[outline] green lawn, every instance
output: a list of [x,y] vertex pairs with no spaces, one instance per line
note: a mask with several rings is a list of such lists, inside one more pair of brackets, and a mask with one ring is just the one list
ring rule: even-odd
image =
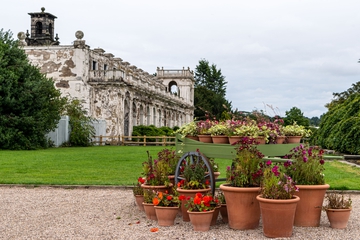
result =
[[[131,185],[136,182],[142,171],[141,163],[147,160],[147,150],[155,159],[157,153],[164,147],[146,146],[100,146],[96,147],[74,148],[53,148],[44,150],[28,151],[10,151],[0,150],[0,184],[31,184],[40,185],[42,184],[51,185]],[[337,161],[327,161],[325,165],[325,174],[326,182],[329,183],[332,189],[360,190],[360,169]],[[225,173],[226,167],[232,162],[228,159],[215,159],[220,166],[221,178],[225,178]]]

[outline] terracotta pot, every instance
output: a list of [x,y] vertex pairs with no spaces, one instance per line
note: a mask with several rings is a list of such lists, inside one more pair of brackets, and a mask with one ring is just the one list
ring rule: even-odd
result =
[[213,209],[212,211],[200,212],[193,212],[187,211],[188,214],[190,218],[190,221],[193,227],[194,231],[208,231],[210,228],[210,226],[212,219],[214,211]]
[[285,142],[286,136],[277,136],[276,139],[276,143],[279,144],[283,144]]
[[330,187],[328,183],[323,185],[295,185],[299,188],[299,192],[295,194],[301,198],[297,206],[294,223],[295,226],[306,227],[318,227],[320,224],[320,220],[322,207],[325,194],[327,189]]
[[328,219],[330,223],[330,227],[332,228],[341,229],[345,229],[347,226],[348,221],[350,216],[351,210],[351,208],[347,209],[327,209],[326,212]]
[[251,187],[245,188],[237,187],[233,187],[227,184],[221,184],[220,187],[225,197],[227,209],[229,227],[233,229],[243,230],[250,229],[254,229],[259,226],[260,214],[260,210],[259,203],[255,197],[260,193],[260,187]]
[[274,238],[287,237],[291,237],[293,230],[293,226],[296,208],[297,204],[300,200],[299,196],[295,196],[291,199],[280,200],[276,199],[270,199],[262,198],[260,194],[255,198],[259,201],[262,219],[263,229],[263,234],[267,237]]
[[[203,189],[187,189],[177,188],[179,195],[183,195],[186,197],[195,197],[195,194],[198,193],[206,194],[211,191],[211,188]],[[187,210],[185,206],[186,202],[186,200],[181,202],[181,212],[183,220],[183,221],[188,222],[190,221],[189,214],[188,216]]]
[[260,143],[258,144],[266,144],[266,140],[265,137],[261,136],[253,138],[258,142]]
[[221,206],[219,206],[215,208],[214,211],[213,216],[211,222],[210,226],[211,224],[211,226],[216,225],[216,224],[219,214]]
[[155,210],[154,205],[149,203],[143,203],[145,213],[147,218],[151,220],[157,220],[157,218]]
[[142,195],[135,195],[134,198],[135,196],[135,200],[136,204],[138,207],[140,211],[144,211],[144,208],[142,203],[144,202],[144,196]]
[[219,135],[215,136],[212,136],[212,142],[216,144],[229,144],[229,140],[228,136],[224,135]]
[[211,135],[198,135],[199,141],[205,143],[212,143],[212,140]]
[[165,192],[163,193],[168,192],[168,194],[171,190],[173,186],[174,185],[170,183],[169,186],[162,185],[158,186],[154,186],[145,184],[142,184],[141,187],[145,189],[150,190],[157,192]]
[[300,143],[302,137],[300,136],[286,136],[286,139],[287,143]]
[[173,226],[174,224],[175,219],[177,215],[179,207],[168,207],[158,206],[154,206],[159,226]]
[[199,141],[199,140],[198,136],[194,136],[188,135],[185,137],[193,140],[198,141]]
[[228,137],[229,141],[230,144],[234,144],[239,141],[244,137],[241,136],[230,136]]
[[222,216],[222,220],[224,223],[228,223],[228,217],[227,208],[226,204],[221,204],[220,212],[221,218]]

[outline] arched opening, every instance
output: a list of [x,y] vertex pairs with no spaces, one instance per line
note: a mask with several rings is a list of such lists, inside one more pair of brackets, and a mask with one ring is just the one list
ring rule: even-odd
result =
[[144,109],[142,105],[140,106],[139,117],[140,123],[138,124],[143,125],[144,125]]
[[124,136],[129,136],[129,118],[130,110],[129,97],[129,93],[126,93],[126,98],[124,102]]
[[169,92],[177,96],[180,96],[180,91],[178,86],[176,82],[174,81],[170,81],[172,82],[169,82],[168,86]]
[[133,126],[137,126],[137,120],[136,122],[137,118],[136,115],[137,117],[137,111],[135,102],[133,102],[132,110],[133,120]]
[[41,22],[37,22],[35,28],[35,32],[36,36],[41,36],[42,34],[42,23]]

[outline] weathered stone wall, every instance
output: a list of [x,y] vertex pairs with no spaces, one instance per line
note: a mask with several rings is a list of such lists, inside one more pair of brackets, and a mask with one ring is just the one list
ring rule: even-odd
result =
[[[91,50],[84,40],[76,39],[73,45],[67,46],[23,46],[30,61],[39,67],[41,71],[54,79],[56,87],[66,96],[76,97],[82,101],[84,106],[93,118],[106,120],[107,127],[106,132],[108,136],[125,135],[131,135],[132,127],[138,125],[154,125],[158,127],[165,126],[173,127],[182,125],[192,120],[194,108],[193,99],[194,78],[191,69],[171,70],[157,69],[157,76],[152,75],[130,64],[99,48]],[[170,82],[178,87],[178,92],[172,94],[169,86]]]

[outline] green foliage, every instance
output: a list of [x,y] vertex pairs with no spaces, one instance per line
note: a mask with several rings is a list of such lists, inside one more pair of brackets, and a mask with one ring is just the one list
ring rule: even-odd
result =
[[60,113],[65,100],[61,98],[61,94],[54,86],[53,80],[48,78],[36,67],[31,65],[24,51],[18,46],[18,42],[13,40],[11,32],[4,32],[1,28],[0,33],[0,148],[5,149],[29,149],[44,148],[48,147],[49,142],[45,135],[55,129],[60,118]]
[[95,133],[95,130],[91,122],[95,120],[87,115],[87,110],[83,107],[79,99],[73,98],[75,99],[67,99],[67,102],[64,108],[63,114],[68,115],[70,119],[69,123],[71,128],[70,137],[70,146],[91,146],[92,144],[91,140]]
[[285,126],[287,125],[291,125],[295,122],[299,125],[306,127],[308,127],[310,123],[309,119],[303,116],[303,114],[301,110],[300,109],[296,107],[292,107],[290,110],[285,112],[286,113],[286,117],[284,118],[284,122]]
[[340,93],[333,93],[333,95],[334,99],[329,103],[325,105],[330,111],[333,107],[334,107],[339,104],[343,104],[345,100],[346,100],[352,95],[358,93],[360,93],[360,81],[353,84],[352,83],[352,87]]
[[[174,134],[174,130],[168,127],[164,127],[158,128],[153,125],[146,126],[144,125],[140,125],[138,126],[134,126],[133,129],[132,136],[173,136]],[[147,141],[151,142],[155,142],[157,140],[154,138],[147,138]],[[143,141],[143,139],[139,138],[139,141]]]
[[345,199],[343,194],[342,193],[330,192],[326,194],[325,198],[326,202],[325,206],[323,206],[323,210],[332,209],[347,209],[351,208],[352,204],[352,201],[350,196],[349,195],[348,199]]
[[220,69],[218,70],[215,64],[210,65],[208,61],[203,58],[196,67],[195,72],[195,79],[194,102],[195,107],[194,116],[198,119],[205,119],[209,117],[219,119],[227,118],[228,116],[223,114],[225,110],[226,113],[231,107],[231,103],[225,99],[226,89],[226,83],[225,78],[222,74]]
[[354,93],[345,100],[332,105],[328,112],[324,114],[321,120],[320,127],[316,133],[316,141],[321,147],[332,149],[340,152],[354,154],[360,154],[360,93]]

